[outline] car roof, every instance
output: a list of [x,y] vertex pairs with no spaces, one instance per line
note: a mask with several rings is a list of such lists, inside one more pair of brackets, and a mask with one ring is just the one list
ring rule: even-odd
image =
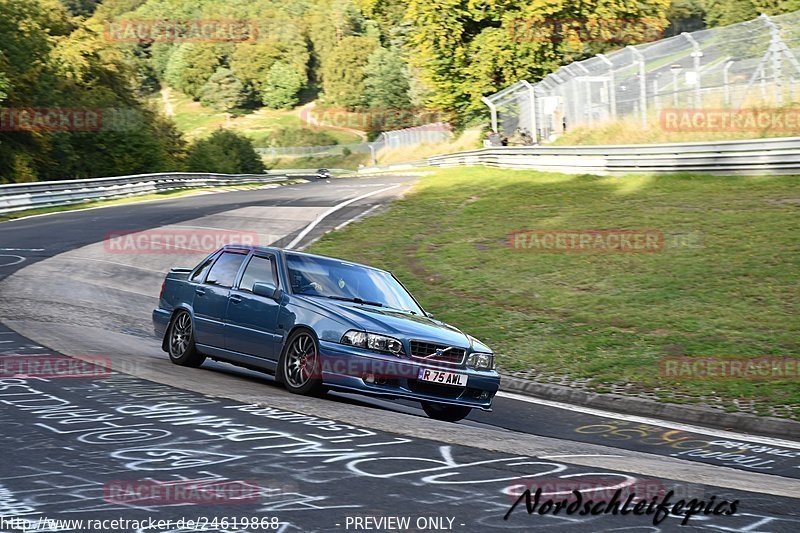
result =
[[245,251],[281,253],[289,253],[307,257],[334,260],[382,272],[387,272],[387,271],[368,265],[336,257],[308,253],[295,250],[269,246],[235,244],[222,246],[222,250],[231,251],[237,250],[240,251]]

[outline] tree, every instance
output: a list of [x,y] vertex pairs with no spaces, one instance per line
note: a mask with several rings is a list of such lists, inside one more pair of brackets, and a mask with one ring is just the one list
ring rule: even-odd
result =
[[259,174],[264,172],[265,168],[264,163],[255,151],[251,139],[224,129],[219,129],[207,138],[195,141],[189,148],[187,162],[188,170],[194,172],[210,172],[230,174]]
[[711,27],[728,25],[756,18],[761,13],[755,1],[751,0],[707,0],[705,7],[705,22]]
[[230,66],[240,80],[260,99],[265,87],[268,74],[271,67],[281,58],[282,54],[279,44],[272,40],[267,39],[255,42],[238,43],[230,59]]
[[[53,112],[76,116],[87,111],[101,117],[88,130],[80,126],[51,129],[35,126],[31,129],[11,126],[8,131],[0,132],[0,182],[62,179],[119,175],[181,169],[184,149],[183,140],[172,123],[159,116],[135,97],[135,74],[118,49],[108,47],[98,32],[80,20],[71,18],[62,4],[55,0],[0,0],[0,88],[3,107],[11,110],[23,108],[45,108]],[[111,115],[122,115],[129,119],[114,120]]]
[[690,32],[699,30],[705,27],[704,19],[706,14],[704,8],[702,0],[672,0],[666,15],[669,22],[669,26],[666,30],[665,37],[677,35],[683,32]]
[[4,72],[0,71],[0,103],[4,101],[8,96],[8,94],[11,89],[11,84],[9,79]]
[[200,98],[201,90],[221,65],[224,55],[223,45],[215,43],[190,43],[181,44],[169,57],[164,76],[167,83],[173,87],[196,99]]
[[288,108],[297,104],[299,91],[304,87],[306,80],[306,76],[300,73],[293,67],[285,63],[279,61],[274,63],[267,73],[266,80],[261,93],[261,98],[264,105],[274,109]]
[[316,3],[306,17],[308,28],[308,37],[311,42],[313,50],[313,66],[318,79],[324,79],[324,69],[329,57],[340,43],[347,37],[362,33],[364,22],[364,18],[357,5],[351,0],[323,0]]
[[230,69],[225,67],[219,67],[214,74],[210,77],[208,81],[201,89],[199,94],[200,100],[203,104],[216,109],[226,111],[241,107],[247,102],[248,98],[242,83],[235,77]]
[[102,0],[61,0],[73,15],[84,16],[91,15],[95,10]]
[[514,0],[499,2],[476,2],[469,0],[409,0],[406,20],[414,26],[409,34],[410,64],[419,71],[423,85],[431,91],[426,104],[436,110],[456,112],[463,119],[486,112],[480,98],[522,79],[537,80],[561,65],[609,50],[656,39],[667,23],[665,13],[670,0],[644,0],[639,2],[592,0],[576,3],[570,0],[551,0],[545,3]]
[[364,96],[365,88],[365,77],[364,68],[367,64],[369,55],[379,44],[373,39],[361,36],[350,36],[344,38],[341,42],[331,53],[323,65],[323,86],[326,100],[333,105],[338,105],[350,109],[354,109],[362,107],[366,104]]
[[365,78],[364,83],[365,90],[364,95],[368,105],[372,108],[393,109],[403,109],[410,106],[408,73],[405,63],[397,51],[383,48],[378,48],[370,55],[364,71]]

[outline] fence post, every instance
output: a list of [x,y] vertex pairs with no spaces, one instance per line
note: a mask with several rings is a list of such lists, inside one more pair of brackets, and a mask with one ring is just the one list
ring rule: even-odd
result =
[[691,54],[693,61],[693,68],[695,75],[695,98],[694,107],[698,108],[702,107],[701,85],[700,68],[700,59],[703,55],[698,42],[694,38],[691,34],[684,32],[682,34],[690,43],[693,50]]
[[536,109],[535,106],[536,103],[534,91],[534,87],[530,83],[525,80],[520,81],[528,90],[529,103],[530,109],[529,111],[530,115],[530,119],[531,135],[534,141],[534,142],[538,142]]
[[498,133],[498,129],[497,110],[495,105],[486,97],[482,97],[481,100],[484,103],[489,107],[491,115],[491,127],[494,133]]
[[782,102],[782,87],[781,80],[782,76],[781,67],[781,47],[782,41],[780,37],[778,26],[773,22],[769,16],[765,14],[760,14],[766,26],[770,29],[770,42],[768,50],[772,64],[773,78],[773,96],[775,105],[780,106]]
[[658,73],[653,78],[652,82],[653,88],[653,100],[656,113],[657,117],[660,113],[661,109],[661,105],[658,94],[659,90],[658,83]]
[[725,106],[730,106],[731,100],[729,78],[729,70],[734,63],[735,62],[733,58],[729,58],[726,62],[723,71],[724,102]]
[[647,98],[646,94],[647,90],[646,83],[646,74],[644,57],[634,46],[627,46],[632,52],[636,60],[634,63],[638,62],[639,66],[639,111],[642,129],[647,129]]
[[615,93],[616,89],[614,69],[613,64],[605,54],[598,54],[598,56],[608,67],[608,76],[609,80],[608,87],[608,95],[610,106],[610,115],[613,121],[617,118],[616,107],[616,95]]

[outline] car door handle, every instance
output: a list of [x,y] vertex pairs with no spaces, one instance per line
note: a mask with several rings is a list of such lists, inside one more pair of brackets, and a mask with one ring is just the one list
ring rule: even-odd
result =
[[242,301],[242,297],[238,295],[231,295],[230,298],[231,303],[236,304],[240,303]]
[[196,288],[195,291],[196,294],[201,296],[205,294],[205,289],[203,288]]

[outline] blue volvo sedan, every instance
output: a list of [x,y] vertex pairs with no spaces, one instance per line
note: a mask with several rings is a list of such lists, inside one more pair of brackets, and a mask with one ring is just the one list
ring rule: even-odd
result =
[[194,268],[172,268],[162,286],[158,308],[153,311],[154,330],[173,364],[198,368],[207,358],[270,373],[292,393],[311,395],[335,390],[419,401],[429,417],[447,421],[461,421],[473,408],[489,411],[500,382],[492,350],[478,340],[445,323],[434,319],[390,272],[343,260],[269,247],[228,245],[213,253]]

